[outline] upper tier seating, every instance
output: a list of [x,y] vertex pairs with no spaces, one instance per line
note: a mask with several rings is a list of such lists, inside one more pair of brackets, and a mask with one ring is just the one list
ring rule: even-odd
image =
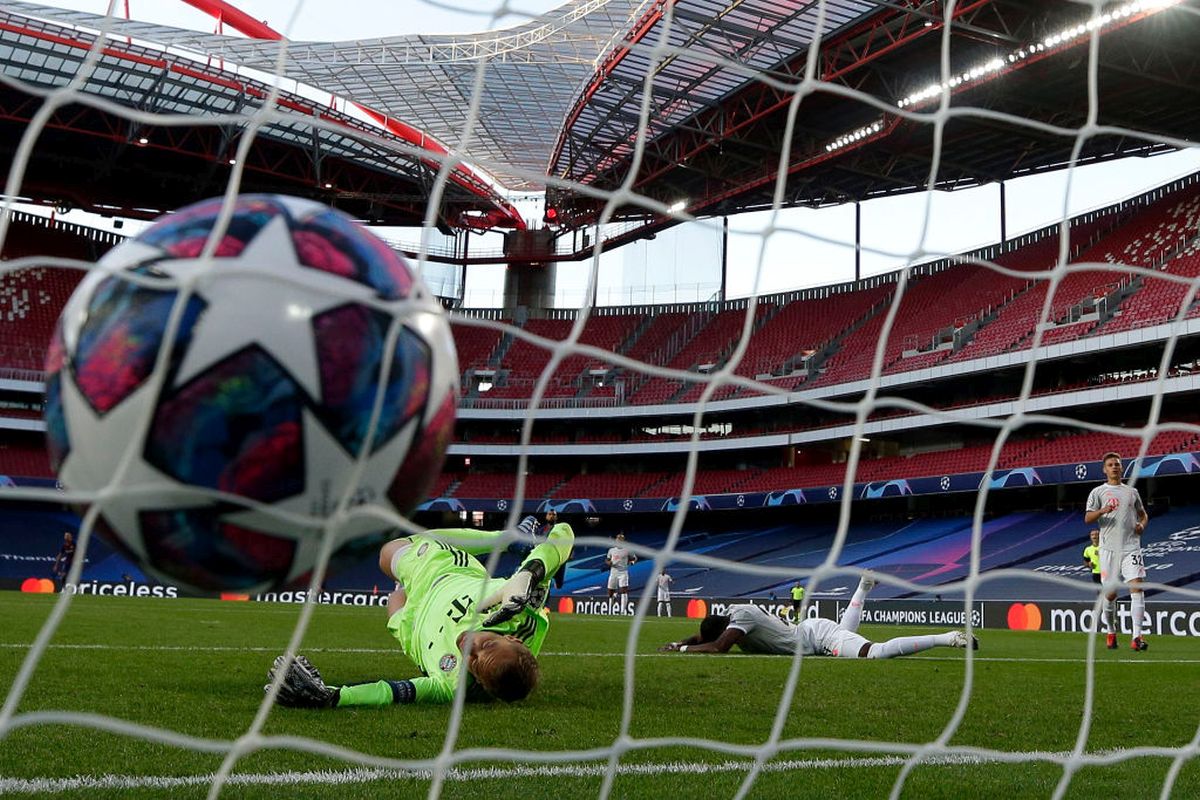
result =
[[[1152,204],[1082,251],[1073,260],[1074,264],[1101,263],[1152,266],[1178,248],[1187,235],[1194,235],[1200,214],[1200,196],[1192,186]],[[1110,295],[1128,285],[1131,279],[1128,273],[1113,269],[1089,269],[1066,274],[1055,288],[1046,319],[1051,326],[1044,331],[1041,342],[1045,345],[1069,341],[1097,332],[1098,321],[1092,318],[1078,323],[1071,320],[1072,309],[1090,299]],[[1035,327],[1042,318],[1050,282],[1040,279],[1032,288],[1001,309],[997,320],[983,327],[972,341],[955,356],[956,360],[979,357],[1016,349],[1026,349],[1032,346]],[[1103,330],[1123,329],[1104,326]]]
[[482,369],[488,367],[488,361],[502,338],[502,331],[487,327],[455,323],[452,328],[460,370]]

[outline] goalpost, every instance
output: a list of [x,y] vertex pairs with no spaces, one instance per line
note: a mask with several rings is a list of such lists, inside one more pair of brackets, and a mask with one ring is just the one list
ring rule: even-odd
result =
[[[1068,264],[1071,179],[1089,139],[1100,136],[1125,137],[1180,150],[1196,146],[1184,139],[1101,123],[1100,57],[1102,37],[1113,28],[1166,14],[1197,15],[1196,9],[1165,0],[1078,4],[1078,26],[1037,33],[979,63],[960,64],[950,34],[967,1],[930,5],[925,22],[939,42],[939,62],[930,66],[933,83],[897,87],[897,96],[869,94],[828,76],[823,41],[844,3],[823,0],[815,7],[813,43],[798,79],[751,68],[694,40],[671,37],[688,2],[624,2],[630,24],[596,52],[597,62],[623,49],[646,61],[630,173],[635,174],[656,127],[655,79],[659,65],[683,59],[701,68],[718,65],[788,96],[781,149],[762,158],[773,189],[772,218],[762,231],[754,285],[765,270],[767,243],[789,230],[778,214],[790,201],[787,178],[801,156],[825,160],[889,135],[902,124],[918,123],[933,137],[933,157],[924,165],[925,187],[940,185],[946,129],[961,119],[984,119],[1071,140],[1056,267],[1035,273],[989,262],[983,265],[997,274],[1034,279],[1048,286],[1014,412],[998,419],[968,419],[885,393],[884,356],[916,265],[928,254],[924,242],[938,222],[930,215],[934,193],[926,188],[920,243],[907,257],[883,320],[862,399],[833,401],[799,395],[797,403],[854,416],[854,423],[834,543],[818,568],[804,571],[810,597],[831,580],[863,573],[840,562],[851,532],[853,495],[869,415],[885,406],[976,426],[994,437],[987,473],[996,471],[1004,444],[1024,427],[1041,423],[1088,431],[1118,431],[1067,415],[1036,412],[1031,406],[1035,376],[1051,322],[1055,288],[1072,275],[1086,269],[1109,270],[1114,280],[1130,276],[1187,286],[1187,300],[1174,309],[1171,334],[1165,339],[1151,411],[1139,429],[1142,457],[1158,432],[1200,428],[1160,418],[1167,375],[1200,280],[1125,263]],[[550,766],[598,760],[593,752],[541,752],[519,747],[482,753],[456,747],[463,713],[461,691],[449,717],[443,748],[435,758],[418,761],[383,758],[297,737],[266,736],[262,731],[273,708],[266,697],[252,723],[232,739],[206,739],[99,715],[19,711],[38,663],[69,612],[74,596],[64,591],[47,618],[0,707],[0,740],[20,727],[70,723],[226,757],[221,769],[207,784],[212,798],[228,786],[239,760],[266,745],[331,756],[364,769],[417,771],[431,775],[430,796],[440,796],[451,771],[464,762],[481,760]],[[497,321],[450,315],[456,322],[498,329],[549,350],[551,357],[536,383],[523,424],[509,527],[521,517],[535,414],[559,365],[572,354],[600,357],[627,370],[705,384],[695,412],[682,493],[663,548],[649,554],[656,566],[637,602],[624,655],[624,692],[619,734],[603,757],[601,797],[612,796],[622,757],[637,743],[631,734],[639,636],[655,602],[653,580],[668,562],[680,560],[680,541],[699,464],[699,441],[709,403],[723,386],[734,384],[768,395],[789,392],[735,373],[750,343],[758,297],[750,298],[738,343],[726,363],[704,375],[642,363],[579,343],[591,309],[585,303],[565,341],[555,343]],[[1072,752],[1036,754],[950,744],[968,710],[976,677],[976,658],[967,650],[964,682],[955,711],[936,738],[922,743],[783,738],[784,728],[805,660],[794,658],[767,738],[753,748],[722,741],[675,738],[651,746],[692,745],[741,759],[747,773],[736,796],[745,797],[775,757],[809,749],[844,751],[847,755],[888,755],[902,760],[890,796],[899,797],[912,770],[928,759],[1047,760],[1062,767],[1055,798],[1067,792],[1075,771],[1098,761],[1086,752],[1095,681],[1093,649],[1089,648],[1083,677],[1087,682],[1084,717]],[[440,203],[464,164],[596,198],[603,202],[589,236],[595,245],[586,296],[595,296],[605,227],[618,209],[629,205],[682,221],[691,219],[683,209],[638,194],[627,182],[615,190],[599,190],[483,157],[471,158],[494,110],[482,107],[487,66],[531,53],[539,38],[531,35],[528,42],[479,56],[470,66],[473,88],[461,128],[442,154],[391,138],[386,145],[403,155],[437,163],[420,247],[427,253],[435,237]],[[959,100],[960,90],[983,85],[1043,53],[1071,45],[1086,54],[1087,120],[1072,128],[992,110]],[[7,213],[21,195],[31,157],[56,112],[71,104],[100,109],[136,124],[183,128],[198,125],[194,116],[132,108],[85,91],[85,80],[97,67],[105,48],[130,41],[136,29],[109,17],[78,72],[69,82],[47,88],[5,74],[2,84],[43,100],[26,129],[5,187]],[[229,161],[228,202],[236,194],[254,138],[269,122],[285,121],[312,130],[340,131],[338,124],[315,116],[301,118],[268,101],[252,109],[214,114],[204,123],[242,131]],[[797,121],[819,97],[857,104],[871,113],[863,127],[837,132],[805,154],[795,132]],[[975,500],[970,573],[960,585],[966,609],[987,577],[980,567],[982,524],[992,487],[985,479]],[[106,496],[16,488],[3,490],[14,498],[50,502],[94,502]],[[785,580],[796,577],[797,571],[686,556],[683,560]],[[1189,746],[1163,749],[1172,764],[1161,792],[1165,798],[1200,742],[1200,730]],[[0,265],[0,277],[31,265],[89,269],[90,265],[65,259],[26,257]],[[94,505],[83,517],[79,551],[67,580],[77,582],[98,512]],[[651,35],[634,43],[624,40],[629,30],[650,11],[660,15]],[[577,20],[605,10],[605,0],[574,0],[568,15]],[[310,601],[299,613],[289,647],[293,652],[307,630],[315,606]],[[267,52],[284,75],[292,46],[286,39]],[[914,591],[930,588],[884,573],[883,581]],[[309,588],[318,588],[330,554],[326,546]],[[608,540],[580,533],[579,543],[607,546]],[[1030,573],[1049,583],[1079,585],[1065,578]],[[0,243],[9,231],[10,214],[0,217]],[[514,10],[504,2],[492,8],[498,18]],[[12,3],[17,13],[35,12],[30,6]],[[880,257],[898,254],[869,247]]]

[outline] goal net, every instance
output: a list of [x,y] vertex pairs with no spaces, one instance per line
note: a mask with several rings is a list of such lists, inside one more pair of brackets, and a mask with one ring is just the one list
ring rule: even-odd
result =
[[[657,653],[651,640],[693,634],[655,620],[655,579],[670,567],[749,577],[779,593],[802,579],[806,611],[869,574],[896,597],[961,601],[965,634],[977,633],[976,600],[999,582],[1020,579],[1089,601],[1096,620],[1103,600],[1075,578],[985,558],[985,524],[1016,465],[1079,463],[1084,483],[1057,499],[1061,508],[1082,509],[1084,487],[1101,483],[1100,455],[1122,446],[1126,465],[1164,454],[1190,455],[1200,420],[1177,413],[1191,391],[1200,275],[1200,190],[1187,178],[1156,194],[1125,172],[1126,188],[1089,203],[1093,165],[1128,155],[1167,183],[1196,170],[1188,92],[1172,91],[1171,49],[1200,26],[1193,4],[1158,0],[1047,4],[822,1],[815,3],[574,0],[536,17],[505,1],[481,15],[493,33],[310,42],[290,32],[320,5],[297,2],[274,29],[225,7],[214,34],[125,19],[117,2],[107,17],[25,2],[3,2],[3,99],[22,126],[6,181],[1,243],[27,198],[45,199],[43,149],[62,128],[109,125],[114,148],[144,146],[143,131],[165,132],[180,159],[200,140],[210,161],[189,174],[165,158],[154,185],[127,187],[131,208],[150,207],[218,180],[230,205],[244,182],[287,190],[294,151],[315,151],[312,189],[370,222],[422,217],[399,236],[460,331],[486,331],[538,364],[482,399],[464,376],[465,407],[519,408],[503,502],[512,529],[531,499],[562,499],[540,483],[536,422],[580,407],[581,427],[639,404],[683,403],[684,413],[662,412],[691,437],[661,482],[671,523],[655,546],[627,543],[644,567],[616,658],[552,629],[538,695],[487,720],[470,715],[461,692],[448,711],[384,723],[348,714],[341,724],[395,739],[384,749],[280,717],[270,699],[208,734],[143,723],[130,708],[104,701],[90,711],[43,709],[38,698],[46,653],[72,642],[75,594],[63,591],[20,651],[0,708],[0,765],[14,757],[6,743],[31,728],[79,727],[158,746],[163,766],[156,775],[0,780],[0,792],[187,790],[238,796],[289,782],[318,790],[406,780],[431,796],[459,794],[458,784],[542,793],[555,782],[601,797],[670,792],[680,776],[733,776],[734,796],[769,795],[783,777],[882,768],[886,777],[861,791],[911,796],[971,780],[969,772],[912,782],[925,766],[1037,763],[1052,768],[1051,795],[1066,796],[1082,771],[1152,756],[1167,764],[1155,792],[1168,797],[1196,754],[1200,733],[1158,746],[1097,751],[1088,741],[1097,714],[1101,633],[1071,653],[1081,709],[1067,747],[1040,749],[963,730],[988,673],[970,648],[944,686],[957,700],[923,733],[872,717],[873,698],[822,709],[820,683],[841,680],[847,670],[815,670],[808,655],[791,658],[782,683],[763,688],[774,709],[745,732],[738,698],[705,691],[713,672],[744,668]],[[639,351],[628,334],[599,345],[587,326],[614,311],[599,304],[611,252],[674,228],[722,241],[721,302],[640,307],[628,333],[644,331],[658,314],[677,314],[676,337]],[[971,518],[959,575],[948,581],[860,561],[851,552],[870,497],[914,496],[884,468],[925,458],[941,492],[963,492],[953,475],[981,473],[963,502]],[[819,559],[806,565],[708,555],[687,540],[708,495],[786,495],[820,485],[837,517]],[[530,227],[511,266],[582,256],[584,303],[557,329],[522,323],[551,316],[521,300],[499,312],[469,307],[472,267],[445,264],[484,256],[498,239],[461,233],[510,223],[526,208],[509,199],[547,191]],[[761,465],[755,479],[710,474],[712,427],[758,405],[766,422],[735,423],[793,453],[800,443],[839,440],[821,478],[804,485]],[[570,708],[578,688],[557,684],[556,667],[568,657],[619,667],[621,696],[607,699],[603,747],[581,747],[537,722],[550,704]],[[723,721],[691,730],[684,708],[666,734],[638,722],[639,701],[680,664],[700,706],[719,706]],[[66,583],[78,583],[106,493],[17,486],[2,489],[13,500],[89,505]],[[332,631],[311,600],[296,608],[287,641],[263,643],[250,660],[320,648]],[[326,181],[337,161],[356,159],[403,175],[403,192]],[[22,253],[0,266],[8,285],[24,270],[49,267],[88,271],[92,263],[58,254]],[[249,675],[219,644],[196,651],[188,683],[218,672]],[[615,543],[619,515],[602,512],[603,528],[575,527],[577,551],[599,554]],[[915,386],[978,375],[978,394],[961,408]],[[332,518],[308,590],[319,596],[340,517]],[[403,5],[411,20],[473,5],[415,1]],[[823,735],[822,719],[869,719],[856,735]],[[553,308],[553,282],[504,288]],[[581,386],[593,374],[622,376],[620,395]],[[285,767],[261,769],[263,751],[298,753]],[[836,290],[806,286],[825,259]],[[192,770],[186,753],[220,757],[217,770]],[[1154,581],[1145,586],[1193,601],[1198,593]],[[997,397],[985,376],[1003,370],[1013,377]],[[872,439],[902,440],[908,427],[907,451],[882,451]],[[575,725],[585,731],[594,707],[578,704]],[[1075,360],[1049,383],[1044,365]],[[493,728],[491,739],[463,733],[468,724]],[[829,208],[842,216],[806,217],[795,210]],[[680,356],[690,342],[704,341],[691,362]],[[809,715],[813,732],[797,734],[797,718]],[[310,757],[342,766],[305,770]]]

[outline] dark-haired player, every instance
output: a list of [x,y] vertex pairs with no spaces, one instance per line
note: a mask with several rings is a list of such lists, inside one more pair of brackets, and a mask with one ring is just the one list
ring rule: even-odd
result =
[[[453,700],[462,666],[467,666],[466,688],[469,701],[496,698],[509,702],[523,699],[537,686],[540,675],[536,658],[550,625],[542,610],[550,579],[569,556],[575,538],[569,524],[556,524],[546,540],[534,547],[510,579],[489,578],[483,565],[473,555],[494,551],[503,533],[472,530],[437,530],[389,541],[380,550],[380,567],[398,586],[388,597],[388,629],[423,674],[408,680],[383,680],[337,687],[326,686],[319,672],[304,656],[277,658],[268,676],[272,681],[278,669],[288,669],[276,700],[284,706],[319,708],[422,702],[448,702]],[[536,518],[528,517],[517,528],[526,540],[537,530]]]
[[76,549],[73,534],[68,530],[63,536],[63,540],[51,569],[52,576],[58,582],[60,591],[65,585],[65,581],[73,560]]
[[884,659],[913,654],[936,647],[978,648],[978,640],[959,630],[938,634],[897,637],[881,643],[873,643],[857,633],[866,596],[876,582],[863,577],[839,623],[826,619],[804,619],[793,626],[752,604],[733,605],[727,615],[710,615],[702,620],[699,633],[682,641],[665,644],[659,650],[686,653],[726,653],[735,645],[747,653],[792,655],[798,650],[804,655]]

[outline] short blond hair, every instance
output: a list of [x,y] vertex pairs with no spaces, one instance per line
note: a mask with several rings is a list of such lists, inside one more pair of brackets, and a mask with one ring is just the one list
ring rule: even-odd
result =
[[479,655],[472,673],[480,684],[490,695],[506,702],[513,702],[524,699],[535,689],[540,679],[540,667],[535,657],[523,642],[517,641],[514,646],[500,650],[493,649]]
[[1111,458],[1116,458],[1119,460],[1123,459],[1120,454],[1114,451],[1109,452],[1105,453],[1101,460],[1102,464],[1106,462]]

